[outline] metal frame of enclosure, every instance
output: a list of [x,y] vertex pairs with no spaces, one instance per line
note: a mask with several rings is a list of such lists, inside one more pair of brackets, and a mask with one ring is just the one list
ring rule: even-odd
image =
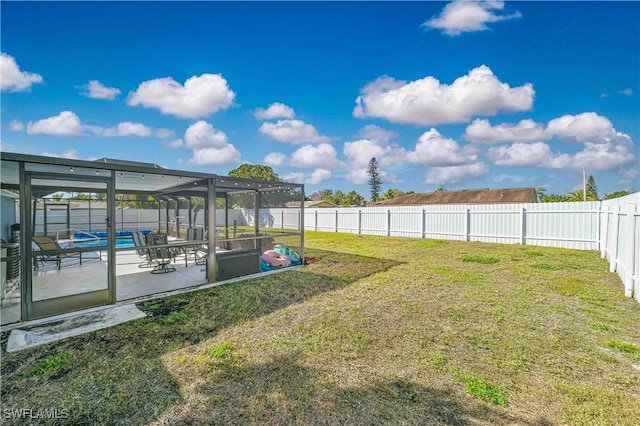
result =
[[[10,260],[19,265],[19,316],[12,319],[2,318],[2,324],[31,320],[103,305],[113,304],[124,300],[119,287],[126,281],[117,259],[135,251],[118,247],[117,238],[126,222],[120,221],[120,231],[116,230],[117,219],[126,212],[121,205],[125,198],[152,203],[159,219],[156,226],[147,232],[167,234],[173,246],[184,248],[184,267],[191,266],[187,253],[200,246],[202,268],[186,269],[192,274],[202,271],[201,285],[261,272],[260,256],[265,248],[272,248],[274,243],[286,244],[304,257],[304,224],[297,230],[271,230],[269,221],[261,223],[260,209],[283,207],[290,201],[304,202],[304,188],[301,184],[244,179],[199,172],[166,169],[153,164],[107,159],[88,161],[46,157],[2,152],[0,158],[1,188],[15,195],[19,208],[19,234],[13,243],[19,245],[19,259],[7,259],[3,241],[3,271]],[[43,250],[34,246],[34,237],[49,237],[57,242],[62,236],[72,242],[73,237],[69,219],[69,202],[55,205],[49,201],[53,194],[59,199],[79,194],[89,194],[88,229],[80,229],[91,234],[101,231],[104,240],[102,248],[65,246]],[[61,259],[79,258],[78,284],[70,294],[56,293],[55,278],[74,269],[68,266],[60,268]],[[67,216],[67,233],[47,230],[47,212],[55,208]],[[201,210],[200,223],[204,220],[199,241],[185,240],[181,226],[195,227],[196,215]],[[253,223],[229,224],[229,208],[243,209],[253,215]],[[100,260],[93,263],[92,270],[100,271],[97,280],[103,284],[93,287],[87,266],[98,254]],[[138,281],[155,279],[145,271],[135,269],[129,277],[137,277]],[[234,270],[223,274],[222,259],[232,259]],[[179,206],[189,209],[188,219],[183,217],[180,225]],[[57,260],[56,265],[44,264],[51,257]],[[3,295],[3,318],[8,311]],[[160,245],[153,248],[167,248]]]

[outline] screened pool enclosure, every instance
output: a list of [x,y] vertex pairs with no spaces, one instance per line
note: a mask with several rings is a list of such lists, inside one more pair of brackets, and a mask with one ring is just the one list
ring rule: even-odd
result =
[[277,228],[265,209],[284,206],[292,200],[303,204],[304,186],[299,184],[250,180],[203,173],[165,169],[153,164],[107,159],[85,161],[7,153],[2,153],[0,166],[2,226],[2,289],[1,320],[3,325],[101,306],[268,271],[279,267],[263,260],[263,253],[284,250],[294,251],[293,265],[302,264],[304,253],[303,214],[296,230]]

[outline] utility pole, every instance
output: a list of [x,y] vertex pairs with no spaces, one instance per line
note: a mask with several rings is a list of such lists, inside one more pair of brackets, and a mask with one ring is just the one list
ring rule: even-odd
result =
[[584,167],[582,167],[583,175],[583,201],[586,201],[586,168]]

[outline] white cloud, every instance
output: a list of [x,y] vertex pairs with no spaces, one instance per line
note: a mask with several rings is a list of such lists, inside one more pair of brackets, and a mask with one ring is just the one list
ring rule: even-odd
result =
[[366,168],[358,168],[356,169],[350,169],[345,179],[357,185],[362,185],[368,183],[369,178],[368,169]]
[[489,172],[489,167],[484,163],[479,161],[471,164],[445,167],[431,167],[427,173],[425,181],[428,184],[434,184],[439,185],[456,183],[472,179],[481,177]]
[[298,183],[302,183],[304,180],[304,173],[300,172],[292,172],[282,176],[282,179],[286,182]]
[[478,115],[489,116],[494,115],[501,111],[526,111],[532,109],[535,92],[530,82],[520,87],[511,88],[508,84],[500,82],[487,66],[483,65],[472,70],[466,75],[458,78],[450,85],[442,84],[436,79],[430,76],[411,82],[396,81],[389,77],[383,77],[365,85],[357,99],[353,114],[356,118],[375,117],[384,118],[392,122],[421,125],[430,125],[465,122]]
[[219,130],[214,129],[212,125],[202,120],[201,120],[189,126],[184,136],[185,143],[188,148],[224,148],[228,143],[227,137],[225,133]]
[[79,117],[74,113],[70,111],[62,111],[59,115],[51,117],[34,122],[29,122],[27,126],[27,133],[32,135],[41,134],[60,136],[81,136],[83,133],[83,129]]
[[328,180],[332,178],[332,171],[326,169],[318,168],[311,173],[311,175],[307,175],[304,173],[298,172],[290,173],[284,176],[283,179],[288,182],[301,183],[311,185],[316,185]]
[[231,143],[221,148],[201,148],[193,150],[193,157],[188,162],[189,164],[213,166],[220,166],[234,164],[240,161],[240,154]]
[[340,164],[337,159],[337,153],[333,146],[327,143],[322,143],[316,146],[312,145],[306,145],[298,149],[291,155],[289,164],[295,167],[306,168],[331,168],[336,167]]
[[[574,168],[586,167],[593,170],[610,170],[633,162],[635,158],[633,153],[634,145],[630,137],[623,133],[616,131],[609,119],[592,112],[586,112],[576,115],[566,115],[549,121],[546,128],[530,120],[523,120],[516,124],[502,124],[492,127],[487,120],[476,120],[468,126],[465,135],[470,141],[478,143],[496,143],[512,141],[513,145],[505,145],[490,148],[485,155],[496,165],[511,167]],[[583,150],[573,154],[554,153],[545,141],[556,138],[566,141],[584,144]]]
[[633,90],[631,88],[628,88],[618,91],[618,93],[623,95],[630,96],[633,94]]
[[98,99],[114,100],[121,92],[119,89],[112,87],[108,87],[96,80],[91,80],[88,84],[78,87],[86,91],[81,93],[83,95],[91,98]]
[[320,168],[313,171],[311,175],[305,182],[307,184],[314,185],[329,180],[332,176],[331,170],[323,169]]
[[154,130],[154,136],[161,138],[171,138],[171,137],[175,136],[175,132],[172,130],[164,128],[161,128]]
[[292,119],[295,115],[295,111],[290,107],[280,102],[276,102],[269,105],[268,109],[258,108],[254,111],[254,117],[258,119],[267,120],[271,119],[280,118]]
[[358,135],[362,138],[377,142],[381,142],[386,143],[392,139],[397,137],[398,135],[396,132],[390,131],[382,128],[376,125],[366,125]]
[[533,143],[517,143],[507,146],[499,146],[490,148],[487,152],[486,157],[492,161],[495,165],[513,167],[538,167],[543,166],[552,167],[552,164],[558,165],[570,163],[570,157],[566,154],[561,155],[552,153],[549,145],[543,142],[537,142]]
[[603,144],[586,143],[583,150],[574,154],[560,153],[553,153],[549,145],[543,142],[529,143],[515,143],[509,146],[500,146],[490,148],[485,156],[498,166],[517,167],[539,167],[557,169],[578,169],[585,167],[591,170],[609,170],[632,163],[635,157],[627,145]]
[[269,166],[273,167],[277,167],[281,166],[285,164],[287,159],[286,155],[281,153],[275,152],[271,152],[264,157],[264,163]]
[[504,9],[504,2],[500,1],[462,1],[458,0],[446,5],[439,16],[434,17],[422,24],[424,27],[439,29],[445,33],[452,36],[467,32],[474,32],[488,30],[487,24],[522,17],[521,13],[517,11],[511,14],[501,14]]
[[68,150],[63,152],[59,154],[58,153],[46,152],[42,152],[41,155],[43,156],[60,158],[73,159],[79,159],[78,154],[76,149],[70,149]]
[[0,80],[0,87],[1,91],[17,92],[22,91],[28,91],[34,83],[42,83],[43,79],[39,74],[20,71],[20,68],[13,57],[4,53],[0,53],[0,74],[2,78]]
[[498,174],[500,175],[498,175],[494,176],[493,181],[499,183],[505,182],[509,182],[516,183],[516,184],[525,182],[529,180],[529,178],[523,175]]
[[402,163],[406,158],[406,151],[402,148],[395,145],[390,145],[384,142],[377,141],[366,139],[356,141],[346,142],[343,147],[343,152],[348,159],[350,167],[367,167],[372,157],[375,157],[382,166],[387,166]]
[[640,175],[640,168],[639,170],[636,164],[636,167],[624,168],[619,171],[619,172],[622,177],[621,183],[629,184],[629,183],[633,184],[632,192],[638,191],[638,178]]
[[527,142],[546,139],[545,128],[540,124],[536,123],[530,119],[522,120],[515,125],[506,123],[495,126],[491,126],[488,120],[484,119],[476,119],[466,128],[465,135],[466,139],[474,143],[485,144],[508,142]]
[[229,87],[227,81],[219,74],[203,74],[199,77],[193,76],[185,81],[184,86],[169,77],[146,81],[140,84],[137,90],[129,94],[127,104],[134,106],[141,105],[148,108],[158,108],[162,113],[184,118],[198,118],[205,117],[231,106],[236,95]]
[[110,137],[125,136],[133,136],[146,137],[151,136],[152,132],[151,128],[141,123],[127,122],[120,122],[115,128],[110,128],[104,129],[101,133],[102,136]]
[[315,127],[300,120],[280,120],[275,123],[266,122],[261,125],[259,129],[262,133],[280,142],[296,144],[311,143],[322,143],[329,142],[330,138],[319,134]]
[[182,139],[177,139],[167,144],[172,148],[179,148],[183,146],[184,144]]
[[13,119],[9,124],[9,126],[10,130],[15,131],[20,131],[24,130],[24,125],[21,121]]
[[184,136],[185,146],[193,149],[193,157],[187,162],[191,164],[215,166],[227,165],[239,162],[240,158],[240,153],[232,144],[228,143],[227,137],[225,133],[219,130],[214,129],[212,125],[202,120],[201,120],[189,126]]
[[593,112],[586,112],[576,115],[566,115],[549,121],[546,131],[551,136],[556,136],[566,140],[573,140],[580,142],[606,143],[612,138],[616,137],[616,133],[611,122],[606,117],[600,116]]
[[611,143],[605,144],[598,144],[586,143],[584,149],[573,156],[573,168],[585,167],[591,170],[611,170],[634,162],[635,158],[634,153],[628,150],[631,148],[627,145],[615,144]]
[[434,166],[450,166],[463,164],[475,159],[466,155],[455,140],[443,137],[436,129],[433,128],[421,135],[414,151],[408,153],[407,158],[409,162]]

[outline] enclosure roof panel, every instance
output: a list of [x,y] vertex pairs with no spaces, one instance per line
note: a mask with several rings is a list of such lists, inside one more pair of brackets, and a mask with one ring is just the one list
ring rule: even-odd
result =
[[[208,179],[214,179],[217,193],[259,192],[301,188],[300,184],[281,182],[270,182],[222,176],[208,173],[166,169],[155,164],[105,158],[95,161],[89,161],[2,152],[0,172],[2,187],[9,189],[19,189],[19,162],[25,163],[25,171],[39,177],[38,195],[48,195],[60,191],[57,186],[69,191],[75,188],[99,188],[103,186],[94,184],[97,179],[109,179],[113,173],[115,177],[116,193],[142,193],[177,196],[196,193],[206,197]],[[46,184],[45,179],[50,179],[52,183]]]

